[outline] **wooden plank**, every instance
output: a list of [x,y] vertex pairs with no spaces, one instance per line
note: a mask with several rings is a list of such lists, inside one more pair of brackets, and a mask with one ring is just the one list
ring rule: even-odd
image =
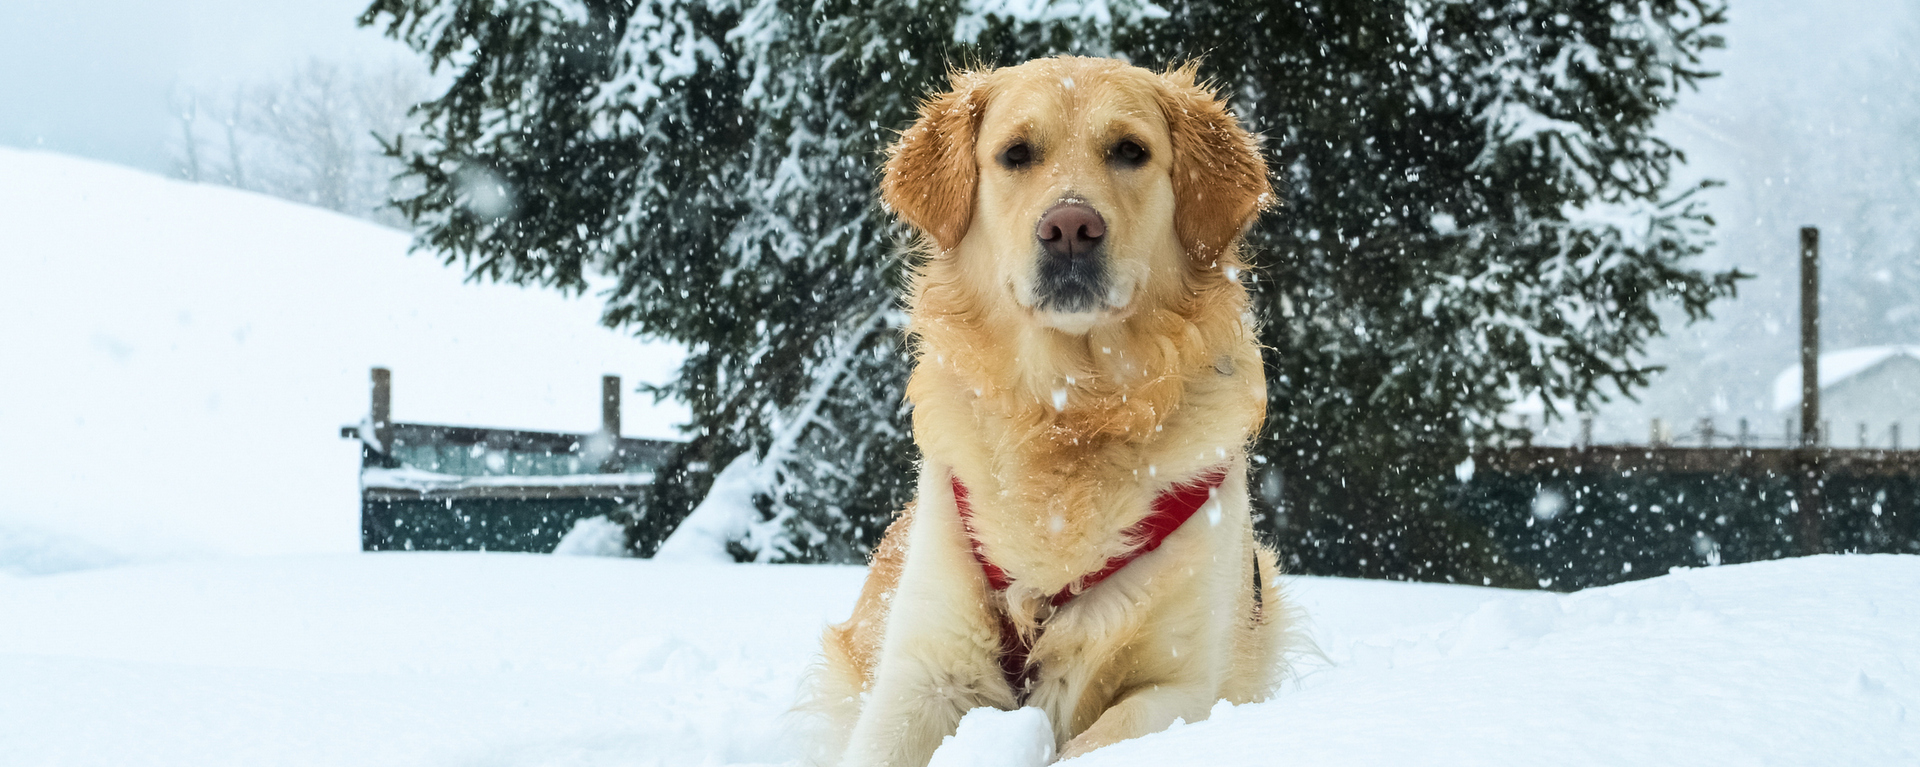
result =
[[1820,417],[1819,359],[1820,343],[1819,283],[1819,233],[1816,227],[1803,227],[1800,231],[1800,252],[1801,284],[1800,288],[1802,385],[1800,448],[1807,452],[1799,457],[1796,467],[1800,480],[1797,505],[1804,554],[1820,554],[1822,502],[1819,461],[1810,452],[1832,441]]
[[1645,472],[1768,475],[1842,474],[1880,476],[1920,476],[1920,451],[1872,450],[1729,448],[1684,448],[1633,446],[1594,446],[1586,448],[1572,447],[1528,447],[1477,452],[1475,462],[1493,471],[1523,473],[1559,468],[1587,472],[1634,473]]
[[540,499],[618,498],[637,500],[645,495],[649,487],[645,484],[621,484],[617,485],[496,485],[427,490],[391,487],[368,487],[363,490],[363,499],[369,501],[413,500],[422,499],[461,499],[478,498],[523,500]]
[[1802,366],[1800,440],[1800,447],[1816,447],[1821,443],[1820,426],[1819,354],[1820,346],[1819,293],[1819,235],[1817,227],[1805,227],[1800,230],[1800,314],[1801,322],[1800,355]]
[[[529,453],[578,454],[583,448],[583,442],[591,435],[414,423],[393,423],[394,443],[399,446],[440,445],[467,447],[479,446],[485,449]],[[625,437],[615,440],[615,454],[631,459],[663,458],[682,443],[673,441]]]
[[375,366],[371,371],[371,390],[370,419],[374,432],[372,438],[381,450],[390,452],[394,445],[394,434],[391,419],[391,370]]
[[621,377],[612,375],[605,375],[602,379],[602,432],[609,436],[617,438],[622,433],[621,414]]

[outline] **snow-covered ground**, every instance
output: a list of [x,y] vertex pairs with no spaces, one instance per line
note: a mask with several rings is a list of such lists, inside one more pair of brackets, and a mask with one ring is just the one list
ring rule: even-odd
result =
[[[202,554],[351,552],[357,550],[357,444],[339,439],[338,426],[358,421],[367,410],[369,366],[392,367],[397,420],[569,431],[597,429],[601,374],[621,374],[628,383],[668,380],[681,355],[675,347],[644,343],[598,325],[599,297],[569,298],[552,291],[463,282],[463,272],[426,254],[408,256],[409,235],[321,210],[227,188],[168,180],[129,169],[53,154],[0,148],[0,573],[42,573],[125,560]],[[685,411],[628,395],[623,420],[628,436],[672,436]]]
[[[705,765],[789,763],[798,753],[781,722],[824,623],[846,615],[863,573],[852,567],[705,565],[528,555],[388,553],[179,562],[0,580],[0,763],[26,765]],[[1148,765],[1908,765],[1920,759],[1920,556],[1833,556],[1689,571],[1572,595],[1312,578],[1288,584],[1326,658],[1303,660],[1298,678],[1270,702],[1216,710],[1211,720],[1114,746],[1074,762],[1090,767]]]

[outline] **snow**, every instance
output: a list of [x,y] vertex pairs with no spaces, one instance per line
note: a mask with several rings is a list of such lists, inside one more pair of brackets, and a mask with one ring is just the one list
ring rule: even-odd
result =
[[[1818,367],[1820,388],[1824,389],[1868,370],[1889,359],[1902,356],[1920,359],[1920,345],[1890,345],[1853,348],[1820,354]],[[1776,376],[1772,384],[1773,407],[1776,411],[1798,406],[1801,398],[1802,368],[1798,363],[1789,367]]]
[[753,497],[770,484],[762,468],[765,464],[751,453],[745,453],[731,461],[714,479],[702,500],[659,546],[652,558],[669,562],[700,562],[723,563],[734,561],[727,544],[748,537],[758,516]]
[[[394,369],[393,415],[403,421],[590,433],[599,425],[600,374],[620,374],[628,384],[667,380],[681,355],[675,347],[641,342],[598,325],[599,298],[463,281],[463,273],[429,255],[409,255],[407,234],[323,211],[231,189],[172,181],[124,168],[47,153],[0,149],[0,351],[0,425],[0,571],[34,573],[120,561],[201,554],[344,552],[357,550],[359,447],[337,433],[366,414],[370,365]],[[629,436],[672,437],[685,409],[628,394],[622,415]]]
[[123,563],[128,558],[123,554],[76,537],[52,532],[36,526],[13,524],[0,527],[0,575],[31,575],[110,566]]
[[427,492],[439,492],[488,487],[571,487],[594,486],[649,486],[655,477],[652,472],[606,473],[567,475],[507,475],[467,476],[443,474],[410,467],[402,467],[397,469],[369,468],[362,472],[362,486],[370,488],[400,489]]
[[954,734],[946,737],[927,767],[1046,767],[1054,758],[1053,732],[1048,717],[1041,709],[1030,707],[1007,711],[983,707],[967,712],[958,724]]
[[847,609],[862,573],[853,568],[681,567],[637,560],[569,557],[406,553],[297,556],[151,565],[0,582],[0,740],[9,765],[187,765],[662,764],[741,763],[787,757],[781,719],[822,622]]
[[563,556],[587,556],[620,557],[628,555],[626,530],[624,526],[602,515],[578,520],[562,538],[551,553]]
[[[865,573],[854,567],[680,564],[641,560],[479,553],[385,553],[270,557],[143,565],[0,581],[0,749],[11,763],[65,765],[705,765],[790,763],[800,753],[784,718],[826,622],[845,617]],[[1309,659],[1271,702],[1216,707],[1210,719],[1097,751],[1072,763],[1089,767],[1183,764],[1477,765],[1482,764],[1911,764],[1920,758],[1920,667],[1911,654],[1920,638],[1920,556],[1826,556],[1695,570],[1570,595],[1322,578],[1287,579],[1324,659]],[[1029,715],[978,715],[948,759],[1018,752]]]
[[1161,765],[1205,747],[1212,765],[1271,764],[1273,746],[1282,746],[1302,764],[1384,765],[1519,764],[1909,764],[1920,757],[1920,671],[1910,654],[1920,636],[1920,611],[1909,596],[1920,583],[1920,557],[1826,557],[1695,570],[1567,596],[1520,592],[1489,599],[1459,618],[1326,645],[1336,666],[1306,675],[1298,687],[1265,704],[1237,708],[1204,722],[1110,749],[1089,765]]
[[1152,2],[1093,0],[966,0],[961,4],[960,13],[954,24],[954,41],[964,43],[977,43],[979,37],[995,19],[1026,24],[1079,21],[1105,27],[1112,25],[1116,17],[1133,24],[1148,20],[1167,19],[1170,15],[1167,10]]

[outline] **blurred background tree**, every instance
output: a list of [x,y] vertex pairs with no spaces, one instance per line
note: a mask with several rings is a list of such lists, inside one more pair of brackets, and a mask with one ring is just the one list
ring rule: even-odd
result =
[[1675,0],[1620,3],[1548,0],[1225,2],[757,2],[377,0],[363,16],[449,70],[452,85],[416,110],[416,133],[387,145],[419,191],[398,201],[424,246],[477,276],[577,291],[605,285],[606,323],[688,346],[679,380],[653,393],[687,400],[695,414],[690,444],[629,528],[636,551],[646,555],[695,509],[739,559],[849,562],[861,557],[911,490],[913,452],[900,396],[907,366],[896,299],[906,235],[878,208],[874,192],[881,151],[952,65],[1004,64],[1053,53],[1116,55],[1155,67],[1197,56],[1267,145],[1284,205],[1253,232],[1254,290],[1269,353],[1270,421],[1254,450],[1262,524],[1299,572],[1527,584],[1530,575],[1505,560],[1485,530],[1448,510],[1445,493],[1473,447],[1517,438],[1502,415],[1518,400],[1537,397],[1555,415],[1646,382],[1635,356],[1671,305],[1696,318],[1738,278],[1686,268],[1707,243],[1711,218],[1669,179],[1684,155],[1652,135],[1653,120],[1700,77],[1722,6]]
[[408,222],[387,202],[405,191],[395,183],[402,166],[384,152],[381,137],[397,137],[409,130],[411,108],[429,95],[429,83],[421,71],[397,64],[350,66],[314,59],[285,74],[223,88],[178,89],[172,96],[172,107],[180,128],[173,144],[175,174],[188,180],[233,186],[401,227]]

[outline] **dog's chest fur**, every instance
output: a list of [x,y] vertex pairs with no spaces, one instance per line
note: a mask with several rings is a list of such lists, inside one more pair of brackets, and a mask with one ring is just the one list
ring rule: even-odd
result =
[[1189,356],[1201,364],[1162,365],[1149,386],[1111,385],[1118,372],[1094,370],[1093,386],[1037,392],[991,373],[992,360],[920,360],[910,390],[916,403],[915,430],[929,468],[947,467],[967,485],[974,510],[972,525],[992,561],[1008,572],[1018,586],[1008,596],[1017,602],[1055,593],[1128,550],[1125,530],[1148,515],[1154,497],[1170,486],[1217,467],[1239,464],[1251,424],[1257,423],[1264,403],[1257,348],[1242,334]]

